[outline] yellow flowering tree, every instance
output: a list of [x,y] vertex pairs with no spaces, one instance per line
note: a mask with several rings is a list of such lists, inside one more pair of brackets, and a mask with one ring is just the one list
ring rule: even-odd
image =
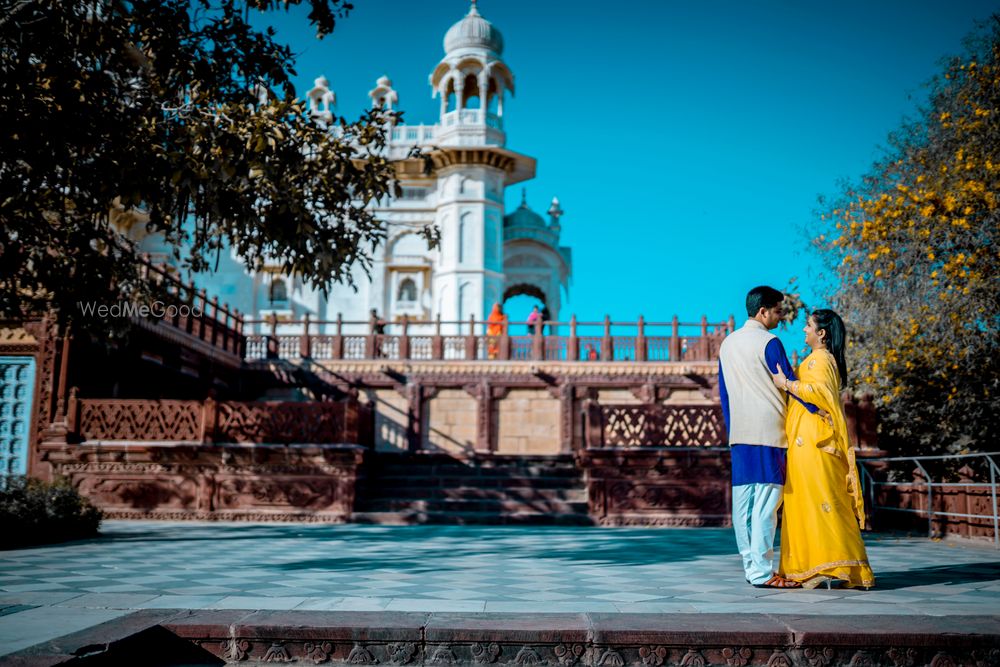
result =
[[918,119],[890,137],[890,152],[859,183],[846,186],[841,197],[822,211],[823,234],[815,239],[836,277],[832,299],[849,325],[849,360],[853,390],[874,393],[879,406],[884,440],[899,452],[984,450],[997,448],[1000,365],[998,359],[1000,284],[1000,213],[997,200],[1000,187],[1000,16],[969,39],[966,55],[952,59],[933,81],[929,103]]

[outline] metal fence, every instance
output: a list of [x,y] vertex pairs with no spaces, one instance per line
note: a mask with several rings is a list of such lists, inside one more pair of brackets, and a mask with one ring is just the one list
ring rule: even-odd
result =
[[[995,547],[1000,548],[1000,516],[998,512],[998,483],[1000,472],[997,462],[1000,452],[970,454],[927,456],[867,458],[858,460],[863,488],[871,513],[886,512],[904,513],[918,517],[926,516],[928,537],[961,532],[962,526],[970,537],[992,527],[992,539]],[[876,478],[888,465],[910,462],[914,467],[911,481],[881,480]],[[933,460],[943,466],[964,464],[960,469],[938,474],[939,482],[929,469]],[[945,476],[959,477],[959,481],[945,481]],[[985,481],[987,469],[989,481]]]

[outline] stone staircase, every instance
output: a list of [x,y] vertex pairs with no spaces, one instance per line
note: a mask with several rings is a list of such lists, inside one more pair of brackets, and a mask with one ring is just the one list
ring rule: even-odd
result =
[[582,474],[571,455],[547,456],[494,456],[466,461],[439,454],[371,454],[366,459],[359,485],[352,521],[359,523],[396,524],[525,524],[592,525],[587,509],[587,493]]

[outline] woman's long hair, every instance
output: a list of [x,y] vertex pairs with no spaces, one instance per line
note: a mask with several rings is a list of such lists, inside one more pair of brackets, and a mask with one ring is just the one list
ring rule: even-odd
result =
[[814,321],[817,331],[826,331],[823,341],[828,351],[834,356],[840,376],[842,389],[847,386],[847,368],[845,356],[846,336],[846,330],[843,320],[835,311],[828,309],[816,309],[811,315]]

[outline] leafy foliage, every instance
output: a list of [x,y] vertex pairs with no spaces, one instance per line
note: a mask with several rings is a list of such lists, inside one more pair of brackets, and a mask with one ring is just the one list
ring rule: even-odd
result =
[[955,451],[993,447],[1000,422],[998,417],[1000,317],[1000,213],[996,194],[1000,188],[1000,16],[969,38],[966,55],[949,60],[943,73],[932,81],[929,106],[919,117],[890,138],[890,152],[860,183],[847,186],[841,198],[824,211],[825,233],[816,239],[837,279],[833,300],[846,319],[853,339],[848,355],[855,388],[878,396],[883,433],[897,449],[905,451]]
[[0,525],[5,526],[0,536],[0,548],[9,548],[89,537],[96,534],[102,517],[100,510],[94,507],[66,482],[47,483],[37,479],[22,477],[11,477],[0,490]]
[[801,289],[798,284],[798,277],[792,277],[786,286],[782,291],[784,295],[783,306],[783,314],[780,325],[783,331],[792,328],[801,315],[808,315],[810,310],[808,306],[801,297]]
[[[352,263],[370,269],[370,253],[385,235],[367,204],[395,193],[394,168],[383,156],[388,122],[399,122],[400,115],[373,109],[354,122],[335,117],[329,125],[310,116],[304,102],[295,98],[290,78],[294,73],[291,50],[275,41],[273,29],[254,30],[249,14],[300,4],[299,0],[0,0],[0,219],[6,233],[0,239],[0,315],[16,317],[51,308],[71,320],[80,301],[146,300],[151,287],[139,280],[131,249],[111,226],[111,213],[138,207],[148,213],[148,231],[162,234],[181,266],[198,272],[211,267],[223,248],[231,247],[250,268],[260,268],[265,258],[277,259],[284,271],[325,292],[336,282],[350,282]],[[352,6],[343,0],[307,0],[319,38],[328,34]]]

